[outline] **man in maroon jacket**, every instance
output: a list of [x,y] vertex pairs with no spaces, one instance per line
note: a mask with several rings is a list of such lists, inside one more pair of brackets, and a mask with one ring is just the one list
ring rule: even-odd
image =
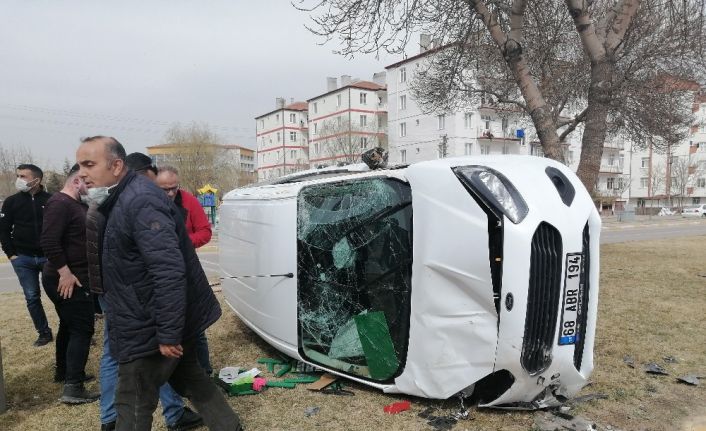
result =
[[48,296],[54,304],[59,318],[59,327],[56,338],[56,368],[55,381],[65,383],[60,401],[67,404],[78,404],[96,401],[100,396],[96,393],[89,393],[85,388],[83,382],[87,380],[85,368],[88,357],[91,339],[94,332],[94,317],[93,302],[88,283],[88,264],[86,252],[86,216],[87,206],[81,203],[80,195],[86,193],[86,186],[78,176],[78,164],[70,170],[62,191],[52,195],[45,206],[40,244],[47,258],[42,274],[42,284]]
[[[186,225],[186,230],[194,248],[198,248],[206,244],[210,241],[212,234],[211,226],[197,198],[187,191],[179,188],[179,177],[178,170],[172,166],[161,166],[158,172],[156,182],[159,187],[167,193],[167,194],[183,212]],[[213,371],[209,356],[208,342],[205,333],[201,333],[198,337],[196,345],[197,355],[198,361],[207,374],[211,375]]]

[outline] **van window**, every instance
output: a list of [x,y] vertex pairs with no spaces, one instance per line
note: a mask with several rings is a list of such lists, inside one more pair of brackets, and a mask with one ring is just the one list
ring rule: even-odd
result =
[[366,179],[313,185],[302,188],[298,197],[297,243],[298,251],[298,340],[300,353],[310,361],[353,375],[377,381],[388,381],[401,373],[405,363],[409,333],[412,257],[412,211],[410,186],[402,181],[386,178]]

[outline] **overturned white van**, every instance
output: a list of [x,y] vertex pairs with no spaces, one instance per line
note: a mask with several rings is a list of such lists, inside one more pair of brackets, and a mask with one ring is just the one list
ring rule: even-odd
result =
[[282,178],[276,183],[233,190],[226,195],[220,208],[219,256],[226,300],[240,318],[272,346],[289,356],[387,392],[443,399],[461,392],[474,394],[481,405],[514,408],[538,408],[554,405],[575,394],[584,386],[592,370],[598,292],[600,219],[588,193],[568,167],[548,159],[528,156],[484,156],[436,160],[403,167],[369,170],[363,165],[309,171]]

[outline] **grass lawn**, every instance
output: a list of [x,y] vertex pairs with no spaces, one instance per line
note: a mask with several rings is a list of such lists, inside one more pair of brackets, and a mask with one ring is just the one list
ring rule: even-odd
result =
[[[676,383],[675,376],[693,373],[706,377],[706,278],[697,275],[706,273],[706,236],[674,240],[606,245],[601,250],[601,287],[594,371],[591,384],[581,394],[602,393],[608,397],[577,405],[570,412],[588,418],[600,425],[626,430],[706,430],[706,379],[697,387]],[[432,406],[440,416],[459,410],[458,400],[439,401],[387,395],[352,382],[347,386],[356,396],[326,395],[309,391],[301,384],[295,389],[270,389],[257,396],[234,397],[229,399],[249,431],[282,429],[299,430],[405,430],[432,429],[417,413]],[[52,345],[40,348],[30,346],[36,337],[21,293],[0,294],[0,334],[9,411],[0,416],[0,430],[99,430],[98,404],[66,406],[57,402],[62,386],[52,383],[54,349]],[[214,367],[233,365],[253,367],[260,357],[277,357],[277,352],[264,343],[235,317],[224,303],[224,316],[208,333]],[[470,419],[457,423],[454,430],[533,430],[536,412],[514,412],[472,409]],[[393,416],[383,413],[383,406],[402,399],[412,400],[412,410]],[[671,376],[651,376],[644,373],[641,366],[650,361],[665,367]],[[97,375],[100,346],[92,348],[88,370]],[[155,416],[154,429],[166,429],[159,408]],[[50,303],[44,300],[52,326],[56,328],[55,313]],[[307,407],[320,407],[319,413],[309,418],[303,413]],[[628,367],[622,360],[628,354],[635,359],[635,369]],[[102,340],[102,322],[97,325],[96,338]],[[671,364],[662,358],[673,356],[679,361]],[[95,381],[88,386],[97,390]]]

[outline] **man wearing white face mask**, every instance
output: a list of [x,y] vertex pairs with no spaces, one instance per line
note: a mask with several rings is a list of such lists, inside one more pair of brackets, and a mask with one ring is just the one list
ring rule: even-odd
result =
[[7,198],[3,203],[0,213],[0,241],[3,250],[10,260],[22,287],[30,316],[39,335],[34,345],[38,347],[48,344],[53,338],[41,301],[41,293],[39,281],[39,277],[46,259],[40,246],[40,237],[43,220],[43,209],[51,195],[45,191],[41,183],[43,176],[42,169],[32,164],[21,164],[16,169],[17,178],[15,183],[18,193]]
[[[240,421],[215,384],[206,374],[198,363],[195,347],[196,337],[221,316],[220,306],[210,286],[186,231],[184,221],[176,205],[151,180],[128,169],[124,147],[114,138],[101,136],[83,139],[76,156],[80,167],[79,175],[88,186],[89,208],[87,223],[87,254],[91,289],[103,295],[104,309],[109,330],[108,342],[111,355],[119,362],[118,377],[114,403],[117,416],[114,423],[101,420],[103,429],[150,431],[159,396],[159,388],[168,382],[179,395],[189,398],[211,431],[240,430]],[[96,206],[97,217],[92,218],[91,209]]]

